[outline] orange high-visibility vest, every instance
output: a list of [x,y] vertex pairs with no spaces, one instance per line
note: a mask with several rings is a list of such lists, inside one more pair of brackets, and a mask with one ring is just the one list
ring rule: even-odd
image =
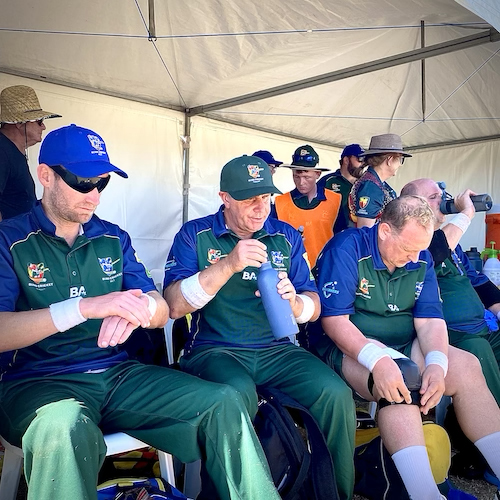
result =
[[297,207],[294,203],[290,193],[277,196],[275,200],[275,205],[278,219],[287,222],[297,229],[302,225],[304,229],[303,234],[304,243],[308,256],[311,267],[314,267],[317,258],[324,245],[333,235],[333,226],[338,215],[342,198],[340,194],[329,190],[325,190],[326,200],[320,202],[316,208],[310,209],[302,209]]

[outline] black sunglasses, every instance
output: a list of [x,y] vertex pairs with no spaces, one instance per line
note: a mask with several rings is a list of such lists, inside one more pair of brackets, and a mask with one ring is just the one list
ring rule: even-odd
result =
[[44,121],[43,117],[42,119],[36,120],[36,122],[39,126],[43,126],[42,125]]
[[100,194],[108,184],[110,179],[110,174],[106,177],[93,177],[87,178],[78,176],[72,173],[60,165],[49,166],[54,171],[62,178],[65,183],[73,189],[81,193],[88,193],[96,188]]

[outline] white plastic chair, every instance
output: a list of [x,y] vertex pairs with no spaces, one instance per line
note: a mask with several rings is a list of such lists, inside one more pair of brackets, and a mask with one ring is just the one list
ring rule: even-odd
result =
[[[3,466],[0,478],[0,500],[16,500],[21,474],[23,459],[23,453],[22,449],[12,445],[0,436],[0,441],[5,449]],[[106,456],[109,456],[147,447],[147,444],[127,434],[121,432],[105,435],[104,438],[107,448]],[[161,477],[175,487],[175,478],[172,455],[158,450],[159,461]]]

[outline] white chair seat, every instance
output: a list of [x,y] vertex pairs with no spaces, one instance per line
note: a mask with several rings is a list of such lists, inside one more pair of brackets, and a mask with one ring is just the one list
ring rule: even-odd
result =
[[[19,483],[22,469],[23,455],[22,449],[12,445],[0,436],[0,441],[5,449],[3,465],[0,480],[0,500],[16,500]],[[109,456],[147,447],[147,444],[127,434],[121,432],[105,435],[104,438],[107,448],[106,456]],[[175,478],[172,455],[162,451],[158,450],[158,453],[161,477],[175,487]]]

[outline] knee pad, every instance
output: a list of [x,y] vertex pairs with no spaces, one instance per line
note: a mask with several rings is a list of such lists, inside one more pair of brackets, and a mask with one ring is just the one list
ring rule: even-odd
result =
[[[411,398],[411,404],[420,406],[420,395],[419,390],[421,387],[421,375],[417,364],[410,359],[405,357],[403,358],[392,359],[399,367],[403,377],[405,384],[410,392]],[[395,404],[406,404],[405,401],[398,403],[396,402],[392,403],[383,398],[381,398],[378,403],[379,409]]]

